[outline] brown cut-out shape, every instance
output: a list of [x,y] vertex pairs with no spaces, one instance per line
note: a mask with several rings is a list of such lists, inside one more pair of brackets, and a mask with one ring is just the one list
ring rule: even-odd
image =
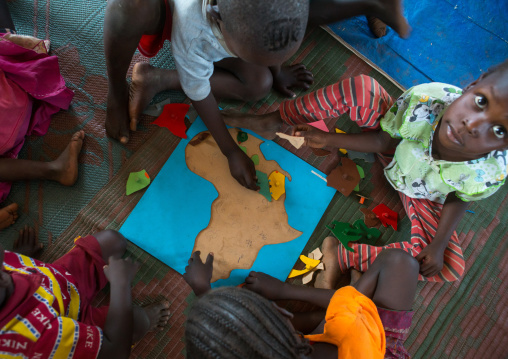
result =
[[331,153],[330,151],[319,148],[311,148],[311,149],[314,154],[315,155],[321,157],[329,155]]
[[[283,196],[277,201],[269,201],[258,192],[247,189],[238,183],[231,175],[227,158],[222,153],[212,136],[208,136],[200,146],[186,146],[185,151],[185,157],[188,168],[193,172],[213,184],[218,193],[218,197],[214,200],[211,206],[210,222],[206,228],[202,229],[196,238],[193,251],[200,250],[203,262],[210,251],[214,253],[213,274],[211,281],[228,278],[232,270],[251,268],[259,252],[263,246],[268,245],[289,242],[303,234],[289,225]],[[263,173],[281,172],[290,182],[291,176],[281,168],[275,160],[266,160],[260,148],[262,140],[254,136],[250,136],[242,145],[246,147],[248,153],[257,153],[259,157],[259,163],[255,168]],[[235,139],[239,130],[231,128],[229,132]]]
[[357,168],[355,162],[345,157],[341,157],[341,166],[336,167],[327,177],[327,185],[336,189],[340,192],[345,196],[349,196],[358,183],[360,182],[361,178]]
[[377,218],[376,214],[369,209],[365,207],[364,207],[360,209],[361,211],[364,215],[364,221],[366,225],[370,228],[379,226],[382,222]]
[[188,143],[192,146],[195,146],[199,144],[205,140],[211,134],[207,132],[202,132],[199,134],[191,141]]

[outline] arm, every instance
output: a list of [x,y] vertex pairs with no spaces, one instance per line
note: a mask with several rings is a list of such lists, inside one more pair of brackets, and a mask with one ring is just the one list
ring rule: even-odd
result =
[[240,149],[231,136],[223,120],[216,101],[211,92],[206,98],[200,101],[192,101],[196,110],[211,133],[223,154],[227,157],[231,174],[241,185],[249,189],[255,190],[259,189],[256,183],[256,176],[254,164],[246,154]]
[[104,273],[110,282],[110,304],[103,332],[104,338],[98,357],[99,359],[120,358],[128,358],[130,354],[133,334],[133,318],[131,288],[130,285],[138,267],[129,260],[121,259],[116,259],[110,256],[109,263],[104,269]]
[[328,146],[363,152],[383,153],[396,147],[400,140],[392,138],[387,132],[381,130],[365,132],[354,134],[345,134],[324,132],[309,125],[299,125],[293,128],[293,136],[301,136],[305,138],[304,144],[311,147],[318,148]]
[[420,264],[420,273],[425,276],[428,277],[434,276],[440,272],[443,266],[444,252],[452,235],[463,216],[470,202],[465,202],[458,198],[454,193],[450,193],[447,197],[442,209],[441,215],[436,233],[431,243],[420,252],[416,258]]
[[323,308],[327,308],[331,299],[336,291],[332,289],[324,289],[290,284],[281,281],[264,273],[252,271],[249,274],[245,281],[245,288],[253,291],[271,300],[294,300],[303,301]]

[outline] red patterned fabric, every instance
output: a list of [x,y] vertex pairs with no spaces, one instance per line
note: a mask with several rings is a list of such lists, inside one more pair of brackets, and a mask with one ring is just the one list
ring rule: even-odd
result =
[[385,358],[402,359],[410,358],[410,355],[403,345],[408,336],[411,325],[414,312],[412,311],[399,311],[389,310],[377,307],[378,312],[385,331],[386,339],[386,347]]
[[[100,254],[101,250],[97,240],[92,236],[77,239],[75,248],[53,264],[47,264],[34,259],[11,252],[5,251],[4,268],[11,276],[14,286],[14,292],[6,301],[0,310],[0,353],[3,358],[27,357],[32,358],[95,358],[99,352],[102,342],[102,330],[99,325],[103,326],[107,311],[103,308],[92,310],[89,302],[106,282],[104,275],[97,272],[105,265]],[[98,278],[88,278],[88,274],[98,274]]]

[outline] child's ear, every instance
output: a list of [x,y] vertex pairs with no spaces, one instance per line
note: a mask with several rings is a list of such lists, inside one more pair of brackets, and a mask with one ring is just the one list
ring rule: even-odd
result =
[[219,10],[218,5],[212,5],[208,4],[206,7],[207,14],[208,14],[213,18],[217,20],[222,20],[221,17]]

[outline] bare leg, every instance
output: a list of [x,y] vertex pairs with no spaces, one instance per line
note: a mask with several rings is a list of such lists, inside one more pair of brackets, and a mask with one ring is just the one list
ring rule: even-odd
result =
[[262,115],[246,114],[228,110],[226,110],[221,112],[225,122],[228,126],[238,127],[251,130],[265,139],[271,140],[276,137],[276,132],[278,132],[283,122],[278,111]]
[[21,231],[20,229],[18,238],[14,241],[13,247],[13,251],[32,258],[38,258],[44,247],[42,243],[39,243],[38,238],[36,234],[34,229],[26,226]]
[[325,267],[325,271],[319,271],[316,276],[314,288],[334,289],[340,276],[340,272],[338,258],[338,240],[335,238],[330,236],[323,239],[322,249],[323,257],[322,261]]
[[351,280],[350,285],[353,286],[356,284],[363,274],[363,273],[353,268],[350,269],[351,273]]
[[356,289],[373,300],[378,307],[394,310],[411,310],[413,303],[418,281],[419,263],[410,255],[404,251],[399,249],[390,249],[381,252],[371,266],[361,277],[355,285]]
[[10,14],[9,9],[8,9],[6,0],[0,0],[0,29],[8,29],[14,31],[15,31],[15,27],[11,17]]
[[136,63],[133,69],[132,80],[129,93],[129,107],[130,129],[135,132],[140,115],[148,105],[154,96],[158,93],[165,90],[181,90],[181,87],[177,71],[165,69],[156,68],[146,63]]
[[163,0],[148,0],[144,1],[138,0],[110,0],[107,5],[104,26],[104,46],[108,76],[108,91],[107,110],[105,127],[108,135],[119,140],[124,144],[128,142],[129,136],[129,115],[128,111],[129,91],[126,79],[126,75],[134,53],[143,34],[154,34],[160,32],[163,27],[165,18],[165,6]]
[[0,181],[9,182],[23,180],[42,179],[53,180],[67,186],[71,186],[76,182],[78,173],[78,157],[81,150],[82,144],[84,137],[84,131],[78,131],[73,135],[69,144],[59,157],[55,161],[45,162],[17,159],[8,159],[6,158],[0,159]]
[[148,305],[143,307],[135,306],[133,308],[133,325],[134,329],[133,336],[133,342],[136,342],[143,338],[148,332],[156,330],[162,330],[163,328],[168,322],[170,314],[168,301],[162,301],[157,303]]
[[94,236],[98,241],[102,251],[102,257],[107,264],[109,261],[109,257],[121,258],[125,252],[127,245],[127,241],[123,235],[118,232],[114,230],[109,229],[94,234]]
[[401,0],[380,0],[376,1],[368,0],[311,0],[309,11],[309,25],[321,25],[328,24],[349,18],[354,16],[363,15],[371,15],[380,19],[395,30],[401,37],[408,37],[410,28],[406,20],[403,15]]
[[8,227],[13,224],[14,224],[18,217],[18,212],[17,214],[18,206],[16,203],[14,203],[0,209],[0,229],[3,229]]

